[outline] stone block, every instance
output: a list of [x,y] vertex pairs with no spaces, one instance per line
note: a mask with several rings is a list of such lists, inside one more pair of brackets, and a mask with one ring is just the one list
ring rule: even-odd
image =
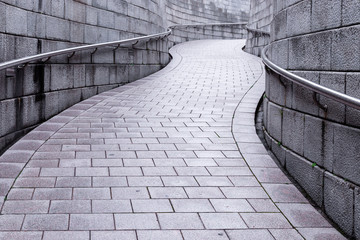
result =
[[270,102],[268,106],[268,122],[267,126],[268,126],[267,130],[271,136],[281,143],[282,139],[282,114],[283,110],[282,107],[279,106]]
[[114,51],[112,51],[112,49],[107,48],[104,48],[97,50],[95,54],[94,52],[92,59],[93,63],[114,63]]
[[109,28],[114,28],[115,24],[115,20],[114,13],[112,12],[99,9],[97,10],[98,22],[98,26],[101,26]]
[[271,72],[272,73],[266,75],[266,81],[268,82],[269,88],[269,92],[267,96],[269,99],[271,101],[275,103],[280,105],[285,106],[286,100],[287,97],[285,93],[286,91],[286,86],[283,84],[282,79],[277,73]]
[[354,222],[354,191],[347,182],[342,179],[335,176],[331,174],[326,172],[324,179],[324,206],[325,212],[346,234],[350,236],[353,232]]
[[27,33],[27,12],[24,10],[17,7],[9,6],[11,5],[6,5],[6,32],[8,33],[22,35],[26,35]]
[[283,120],[282,124],[283,128],[282,133],[282,144],[297,153],[301,155],[303,155],[303,151],[304,125],[304,118],[305,120],[304,114],[291,110],[285,109],[283,111]]
[[329,122],[312,116],[306,115],[305,118],[304,143],[304,157],[317,164],[325,168],[332,173],[333,163],[333,148],[334,150],[333,139],[334,135],[333,124]]
[[112,0],[108,0],[108,6],[107,6],[109,10],[116,12],[114,13],[119,13],[124,15],[128,15],[128,5],[129,3],[125,1]]
[[341,25],[341,20],[342,2],[337,0],[324,1],[318,0],[312,0],[312,17],[311,15],[312,31],[314,31],[323,30],[331,28],[338,27]]
[[110,80],[109,72],[109,68],[106,66],[95,66],[94,69],[94,85],[100,85],[109,84]]
[[[356,73],[347,73],[346,76],[346,82],[345,86],[346,86],[345,92],[346,94],[356,98],[360,98],[360,74]],[[352,125],[353,126],[360,127],[360,121],[359,123],[360,115],[360,111],[348,106],[346,108],[346,124]]]
[[45,95],[41,94],[39,94],[35,96],[34,95],[25,97],[22,98],[20,111],[19,116],[20,117],[21,116],[22,127],[28,127],[36,124],[40,122],[41,121],[45,120],[44,106],[45,104]]
[[0,124],[1,128],[0,129],[0,136],[3,136],[7,134],[16,130],[17,123],[18,119],[17,113],[18,111],[17,107],[19,104],[18,100],[14,99],[10,99],[12,100],[7,100],[0,102],[0,113],[1,111]]
[[276,157],[278,161],[279,161],[281,165],[285,167],[286,165],[286,154],[287,150],[282,146],[280,142],[278,142],[273,139],[271,139],[271,150]]
[[[345,122],[345,105],[336,101],[323,96],[320,96],[320,103],[328,106],[328,110],[325,114],[324,111],[320,110],[320,116],[324,116],[326,118],[337,122],[341,122],[341,123]],[[324,72],[326,73],[320,73],[320,85],[321,85],[339,92],[341,93],[345,93],[345,74],[343,73],[328,73]]]
[[74,69],[72,65],[53,64],[52,66],[51,64],[51,73],[50,90],[53,91],[65,89],[70,89],[74,87]]
[[86,6],[86,23],[89,24],[93,25],[97,25],[97,9],[91,6]]
[[[311,114],[317,116],[319,113],[319,108],[315,101],[313,100],[314,96],[313,97],[314,92],[303,87],[295,83],[296,84],[293,84],[292,92],[293,90],[292,97],[292,108],[297,110]],[[294,71],[296,72],[291,72],[310,81],[319,84],[319,73],[315,72],[308,72]]]
[[355,228],[354,230],[355,234],[355,238],[360,238],[360,189],[358,188],[356,188],[355,190],[355,194],[354,211],[355,209],[354,216],[354,224]]
[[284,11],[277,13],[279,14],[274,15],[274,25],[273,23],[274,29],[274,40],[278,40],[281,39],[286,38],[287,34],[287,12],[285,9]]
[[85,66],[86,65],[81,64],[77,64],[73,66],[74,70],[74,88],[83,87],[85,87],[86,83]]
[[[65,16],[65,0],[52,0],[51,3],[51,15],[54,16],[61,18],[64,18]],[[67,0],[66,2],[68,2]],[[68,10],[67,8],[66,10]]]
[[46,37],[50,39],[62,40],[66,40],[69,41],[70,37],[70,22],[66,20],[64,20],[57,18],[49,16],[47,16],[45,20],[46,22]]
[[288,36],[294,36],[302,34],[309,33],[311,30],[311,0],[304,0],[295,5],[292,6],[287,9],[287,30]]
[[360,161],[359,163],[360,155],[360,129],[352,128],[341,125],[334,125],[334,159],[333,170],[334,174],[341,176],[346,179],[348,179],[357,184],[360,184],[360,178],[359,174],[360,168]]
[[360,54],[360,47],[359,40],[360,30],[360,26],[354,26],[352,27],[342,28],[338,30],[333,31],[333,35],[331,55],[331,66],[333,70],[348,71],[357,71],[360,67],[360,61],[356,61],[356,60]]
[[86,19],[86,5],[83,4],[76,1],[65,1],[65,19],[75,22],[85,23]]
[[345,25],[353,24],[358,23],[360,22],[360,12],[357,10],[360,9],[360,3],[359,1],[347,0],[343,0],[342,9],[342,24]]
[[67,90],[59,91],[59,112],[60,112],[73,105],[76,103],[80,102],[81,98],[81,89],[69,89],[71,90]]
[[90,98],[92,96],[96,95],[97,93],[97,87],[85,87],[87,88],[82,88],[81,91],[81,99],[84,100]]
[[15,40],[16,47],[15,50],[15,58],[21,58],[27,56],[34,55],[38,53],[38,41],[37,39],[22,37],[16,37]]
[[300,156],[295,154],[288,151],[286,155],[286,169],[290,174],[300,185],[309,195],[314,201],[317,205],[321,207],[323,202],[323,182],[324,170],[323,170],[316,166],[312,167],[312,163]]
[[331,45],[331,40],[332,32],[322,32],[309,35],[299,37],[291,38],[289,41],[289,68],[292,69],[317,70],[326,70],[330,69],[330,63],[332,56],[330,55]]
[[58,92],[51,92],[49,93],[45,93],[45,118],[48,119],[58,113],[59,113],[59,106],[58,108],[59,100],[59,96]]
[[85,29],[84,25],[79,23],[73,22],[71,22],[70,25],[70,41],[72,42],[76,42],[83,43],[84,41],[84,34]]

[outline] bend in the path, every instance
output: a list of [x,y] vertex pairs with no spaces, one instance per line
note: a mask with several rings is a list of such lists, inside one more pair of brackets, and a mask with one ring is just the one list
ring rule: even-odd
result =
[[256,135],[254,125],[254,111],[264,88],[262,61],[241,51],[244,41],[209,40],[189,42],[175,46],[171,51],[175,59],[164,69],[148,77],[91,98],[78,104],[43,124],[16,144],[0,160],[21,168],[25,166],[8,194],[0,216],[0,239],[90,239],[194,239],[298,239],[328,236],[335,240],[342,238],[296,189],[271,160]]

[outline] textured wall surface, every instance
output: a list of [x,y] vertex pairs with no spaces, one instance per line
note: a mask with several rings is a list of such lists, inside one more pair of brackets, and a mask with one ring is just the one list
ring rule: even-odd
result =
[[[247,0],[239,1],[223,0],[180,1],[166,0],[34,0],[29,1],[13,0],[1,0],[0,5],[0,62],[45,52],[88,44],[123,39],[162,32],[170,25],[174,23],[182,23],[181,18],[187,18],[189,23],[198,22],[238,21],[240,19],[246,19],[246,14],[239,9],[248,9]],[[168,48],[175,42],[198,39],[209,38],[213,35],[217,38],[233,38],[244,37],[243,32],[235,28],[223,29],[219,27],[208,29],[204,28],[199,31],[195,29],[177,30],[175,37],[168,39],[161,39],[135,45],[122,46],[114,51],[114,48],[100,49],[93,53],[89,51],[77,53],[71,58],[67,56],[54,57],[44,64],[40,62],[31,64],[26,67],[0,72],[0,153],[15,140],[41,122],[82,100],[99,93],[146,76],[161,69],[169,60]],[[167,12],[179,17],[167,17]],[[180,4],[179,9],[175,3]]]
[[225,22],[247,22],[249,17],[250,4],[250,0],[166,0],[166,14],[168,22],[168,25],[181,24],[202,23]]
[[247,38],[246,46],[245,51],[255,55],[260,56],[262,51],[263,47],[269,44],[270,40],[270,25],[273,18],[273,0],[251,0],[249,21],[247,26],[249,31]]
[[[310,91],[279,77],[273,73],[268,73],[266,83],[265,114],[264,122],[267,134],[267,140],[273,151],[283,165],[288,171],[300,184],[317,204],[324,209],[325,213],[339,225],[347,235],[360,239],[360,207],[359,202],[360,194],[360,112],[322,96],[315,95]],[[309,80],[327,87],[360,99],[360,16],[359,12],[360,2],[347,0],[301,0],[285,1],[279,0],[274,2],[274,20],[271,27],[271,41],[270,58],[277,64]],[[327,112],[321,107],[327,104]]]

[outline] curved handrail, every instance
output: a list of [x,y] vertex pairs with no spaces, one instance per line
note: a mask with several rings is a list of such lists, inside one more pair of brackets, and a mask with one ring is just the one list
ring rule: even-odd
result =
[[269,60],[266,54],[268,50],[270,45],[267,45],[262,51],[262,59],[265,65],[273,71],[289,80],[315,92],[320,94],[351,107],[360,110],[360,99],[355,98],[350,96],[336,91],[310,81],[306,79],[296,75],[278,66]]
[[48,61],[52,57],[67,54],[71,54],[71,58],[76,52],[87,50],[94,49],[94,53],[99,47],[113,46],[117,46],[117,49],[121,44],[125,44],[135,42],[144,41],[168,36],[172,34],[172,29],[177,28],[188,27],[211,26],[241,25],[247,24],[243,22],[237,23],[216,23],[196,24],[178,25],[174,25],[169,27],[166,32],[139,37],[129,39],[93,44],[76,47],[69,48],[48,52],[12,60],[6,62],[0,63],[0,71],[9,68],[16,67],[36,61],[46,59],[44,62]]
[[245,29],[251,32],[259,33],[265,35],[270,35],[270,32],[265,31],[252,28],[248,27],[248,24],[247,26],[246,24]]
[[198,27],[215,26],[225,26],[230,25],[228,26],[239,25],[244,25],[248,23],[244,22],[237,22],[235,23],[208,23],[190,24],[180,24],[169,26],[169,29],[179,28],[194,27]]
[[107,42],[95,44],[86,45],[77,47],[63,49],[40,54],[30,56],[1,63],[0,64],[0,70],[2,70],[13,67],[17,67],[32,62],[39,60],[48,59],[54,56],[62,55],[71,53],[72,54],[76,52],[93,49],[97,50],[96,49],[100,47],[113,46],[135,42],[149,40],[157,38],[165,37],[170,35],[173,30],[169,29],[165,32],[139,37],[128,39],[116,41]]

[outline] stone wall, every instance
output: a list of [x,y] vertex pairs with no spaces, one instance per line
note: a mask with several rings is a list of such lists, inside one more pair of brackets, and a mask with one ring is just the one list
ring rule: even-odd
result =
[[[351,108],[322,96],[316,95],[312,92],[286,80],[268,71],[266,79],[266,95],[264,103],[265,111],[264,123],[267,135],[266,139],[272,150],[286,169],[304,189],[317,205],[350,237],[360,239],[360,111]],[[271,27],[271,47],[269,53],[270,59],[281,67],[288,69],[300,76],[329,88],[354,97],[360,98],[360,41],[360,2],[348,0],[295,0],[291,1],[275,0],[274,5],[274,20]]]
[[[52,58],[46,62],[36,62],[23,67],[0,72],[0,154],[13,142],[38,124],[80,101],[96,94],[143,77],[157,71],[167,64],[169,60],[168,50],[174,41],[166,38],[145,43],[141,42],[134,46],[130,45],[122,46],[118,49],[110,48],[100,49],[96,52],[88,51],[77,53],[70,58],[66,55]],[[186,2],[171,0],[35,0],[28,1],[16,0],[0,0],[0,47],[0,62],[6,61],[45,52],[88,44],[129,38],[162,32],[173,23],[183,23],[179,20],[184,16],[182,12],[174,9],[172,13],[180,15],[169,24],[166,12],[171,9],[170,1],[185,4]],[[222,21],[229,17],[230,21],[237,20],[235,13],[240,4],[233,0],[205,0],[200,2],[205,9],[206,14],[202,15],[201,11],[195,11],[198,1],[188,2],[187,9],[194,9],[188,14],[199,14],[200,22],[215,21]],[[179,30],[177,40],[193,40],[211,36],[231,38],[241,36],[236,33],[241,30],[223,29],[219,27],[196,35],[192,32]],[[229,11],[225,8],[229,2],[233,2]],[[217,17],[210,19],[211,14]],[[181,5],[184,11],[185,5]]]
[[247,26],[248,28],[248,32],[246,44],[245,51],[254,55],[260,56],[262,50],[265,46],[269,44],[270,40],[270,25],[273,18],[273,0],[251,0],[250,7],[250,16],[249,21]]
[[249,17],[250,4],[250,0],[166,0],[166,14],[168,22],[168,26],[179,24],[206,23],[229,22],[247,22]]

